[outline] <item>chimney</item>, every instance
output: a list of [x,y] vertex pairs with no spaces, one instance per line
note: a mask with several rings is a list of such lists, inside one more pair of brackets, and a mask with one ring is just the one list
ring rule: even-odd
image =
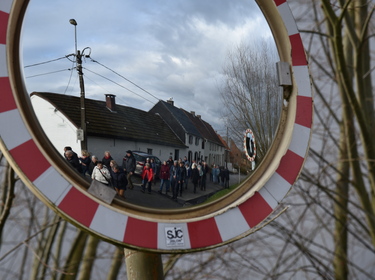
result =
[[197,118],[201,119],[201,115],[197,115]]
[[173,106],[174,106],[174,102],[172,96],[168,101],[167,99],[167,103]]
[[195,111],[191,111],[191,113],[195,118]]
[[110,111],[115,112],[116,110],[116,104],[115,99],[116,95],[110,94],[105,94],[106,100],[106,106]]

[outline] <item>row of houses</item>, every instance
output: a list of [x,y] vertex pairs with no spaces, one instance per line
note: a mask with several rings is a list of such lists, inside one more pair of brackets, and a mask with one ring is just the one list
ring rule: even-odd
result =
[[[104,151],[109,150],[116,161],[121,162],[126,150],[141,151],[157,156],[163,161],[171,157],[176,160],[185,156],[190,160],[204,160],[210,164],[225,165],[229,158],[229,149],[227,144],[215,131],[210,124],[203,120],[199,115],[174,106],[173,100],[163,101],[161,100],[151,108],[148,112],[134,108],[117,104],[114,94],[105,94],[105,101],[85,99],[87,144],[88,152],[102,158]],[[65,146],[70,146],[77,151],[81,151],[81,143],[77,139],[77,131],[80,126],[81,114],[80,97],[47,92],[33,92],[30,96],[37,117],[46,134],[58,151],[62,153]]]

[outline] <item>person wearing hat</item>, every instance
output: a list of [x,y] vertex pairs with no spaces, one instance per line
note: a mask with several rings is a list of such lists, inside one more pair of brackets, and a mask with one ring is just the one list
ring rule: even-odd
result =
[[132,151],[128,150],[126,153],[126,154],[123,159],[123,161],[122,168],[123,168],[127,178],[128,184],[130,190],[134,188],[133,182],[132,182],[131,178],[133,175],[135,171],[136,167],[136,161]]

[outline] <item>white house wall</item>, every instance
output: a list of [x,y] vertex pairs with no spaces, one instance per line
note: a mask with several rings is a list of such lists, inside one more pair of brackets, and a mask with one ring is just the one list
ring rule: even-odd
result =
[[[178,149],[156,144],[128,141],[117,139],[107,139],[99,137],[88,137],[88,149],[91,154],[97,156],[100,161],[103,157],[105,151],[109,151],[116,162],[120,164],[122,163],[122,160],[125,155],[127,150],[147,152],[151,149],[152,151],[152,155],[156,156],[162,161],[167,160],[171,155],[173,159],[174,157],[175,149]],[[183,154],[186,149],[179,149],[180,155]]]
[[205,148],[206,149],[205,156],[207,156],[208,159],[207,160],[209,165],[214,165],[212,164],[223,166],[225,165],[225,148],[222,146],[212,142],[208,141],[207,142]]
[[35,95],[31,97],[31,102],[33,106],[36,115],[44,131],[53,145],[62,156],[64,152],[63,149],[66,146],[71,146],[74,151],[80,155],[81,146],[80,141],[77,140],[77,128],[60,112],[56,110],[54,106],[50,103],[39,97]]

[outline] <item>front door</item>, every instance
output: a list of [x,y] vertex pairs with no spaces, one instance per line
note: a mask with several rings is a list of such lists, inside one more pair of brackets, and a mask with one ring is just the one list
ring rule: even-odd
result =
[[178,160],[179,158],[179,150],[177,149],[175,149],[175,153],[174,160]]

